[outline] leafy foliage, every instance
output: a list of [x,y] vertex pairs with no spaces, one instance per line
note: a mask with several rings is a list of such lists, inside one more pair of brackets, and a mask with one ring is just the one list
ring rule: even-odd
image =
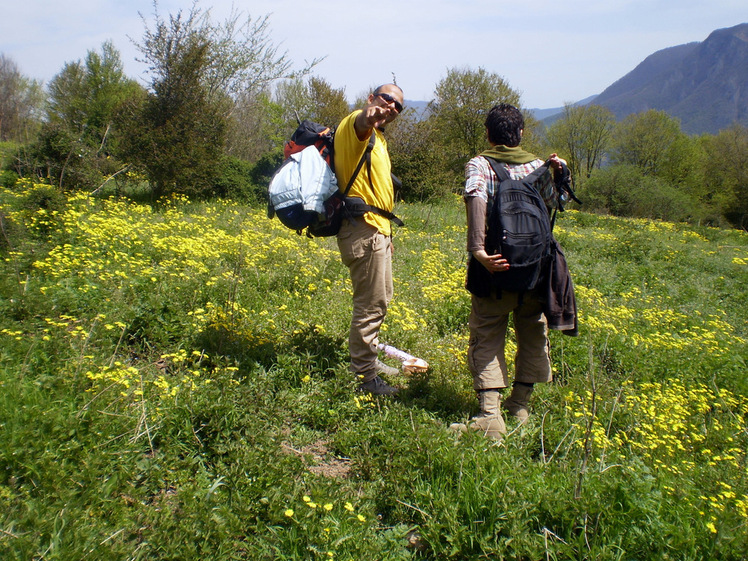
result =
[[41,83],[23,76],[15,62],[4,54],[0,53],[0,141],[13,140],[19,142],[27,142],[34,135],[38,128],[38,121],[43,103],[43,93]]
[[614,164],[630,164],[637,167],[647,174],[656,175],[662,172],[671,155],[671,151],[683,134],[680,129],[679,122],[662,111],[650,110],[640,114],[631,115],[624,119],[616,130],[615,141],[611,149],[611,159]]
[[436,123],[435,129],[440,138],[440,143],[450,159],[452,169],[456,172],[462,173],[465,163],[486,146],[485,115],[490,108],[499,103],[509,103],[520,108],[520,94],[511,88],[509,84],[497,74],[488,72],[482,68],[476,69],[448,69],[447,76],[436,85],[434,98],[430,108]]
[[234,111],[229,121],[228,137],[226,150],[228,154],[253,163],[272,153],[282,151],[283,142],[289,137],[286,131],[286,125],[283,119],[283,108],[272,100],[269,91],[264,91],[252,93],[248,92],[236,101]]
[[284,111],[283,118],[286,124],[287,137],[291,134],[301,120],[308,119],[333,128],[351,111],[342,89],[335,89],[325,80],[315,77],[310,77],[305,81],[299,78],[279,83],[275,89],[274,98]]
[[252,204],[264,203],[266,199],[265,177],[261,177],[259,181],[255,180],[258,166],[250,164],[244,160],[229,156],[223,156],[219,168],[219,174],[215,181],[215,195],[221,197]]
[[85,63],[78,62],[66,64],[62,71],[50,82],[47,118],[35,140],[29,144],[24,152],[19,151],[18,167],[23,175],[44,178],[62,189],[80,189],[87,188],[92,191],[126,166],[114,156],[118,150],[118,131],[113,132],[116,114],[120,106],[133,97],[140,94],[140,88],[136,82],[125,77],[118,51],[108,42],[102,46],[102,55],[90,50]]
[[152,76],[151,91],[139,106],[134,107],[124,128],[127,132],[126,153],[146,169],[153,189],[153,200],[172,192],[202,194],[209,188],[223,150],[226,125],[220,102],[212,99],[204,78],[211,59],[210,27],[197,9],[193,9],[186,18],[180,12],[167,23],[157,18],[155,31],[147,30],[140,48],[151,67]]
[[708,197],[713,197],[719,210],[737,227],[748,230],[748,172],[743,162],[748,150],[748,127],[735,125],[712,137],[708,137],[705,142],[705,175],[709,181]]
[[153,30],[146,24],[143,40],[138,46],[151,76],[151,86],[147,98],[140,104],[131,108],[125,121],[128,141],[126,153],[147,171],[155,200],[168,193],[186,193],[208,197],[212,192],[211,178],[215,175],[227,142],[230,115],[236,100],[242,92],[260,92],[269,82],[289,75],[290,62],[274,48],[267,36],[267,17],[256,20],[249,19],[240,26],[240,13],[232,13],[223,24],[212,24],[208,12],[202,12],[195,3],[187,15],[180,11],[165,21],[155,9]]
[[620,216],[685,221],[702,216],[702,212],[693,200],[682,190],[657,177],[646,175],[638,166],[626,165],[618,165],[595,171],[579,190],[578,195],[583,200],[585,208]]
[[594,105],[578,106],[567,104],[564,109],[562,118],[551,125],[546,134],[546,141],[551,146],[552,150],[567,160],[575,183],[580,184],[579,178],[589,178],[593,170],[600,167],[612,136],[615,120],[614,114],[603,107]]
[[419,119],[407,107],[402,115],[387,128],[388,145],[391,156],[393,172],[402,182],[402,189],[395,195],[407,201],[440,200],[461,189],[464,173],[457,173],[450,168],[451,156],[445,152],[436,128],[436,119]]
[[84,65],[80,62],[67,63],[59,74],[54,77],[49,86],[49,103],[47,114],[49,122],[59,124],[86,143],[101,150],[109,139],[109,134],[116,112],[122,104],[140,92],[140,87],[135,81],[125,77],[119,52],[110,41],[102,45],[101,54],[94,51],[89,51]]

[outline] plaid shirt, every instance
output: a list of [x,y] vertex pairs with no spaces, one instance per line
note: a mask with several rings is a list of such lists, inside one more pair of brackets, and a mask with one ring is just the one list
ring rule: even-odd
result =
[[[466,176],[465,188],[463,194],[464,198],[479,197],[488,203],[486,207],[491,208],[494,195],[500,182],[486,158],[482,156],[476,156],[467,163],[465,172]],[[549,210],[558,207],[558,197],[550,171],[543,175],[538,183],[539,192]],[[503,164],[508,171],[511,179],[522,179],[544,163],[544,160],[537,159],[526,164],[511,165]]]

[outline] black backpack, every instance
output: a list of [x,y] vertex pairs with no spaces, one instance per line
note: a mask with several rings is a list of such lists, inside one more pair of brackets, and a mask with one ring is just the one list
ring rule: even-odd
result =
[[491,273],[476,259],[471,255],[469,261],[466,288],[477,297],[488,297],[494,288],[499,298],[502,290],[522,293],[539,287],[547,272],[551,261],[553,248],[550,217],[545,204],[535,184],[542,175],[549,172],[550,163],[546,162],[522,179],[514,180],[510,178],[505,167],[498,161],[486,158],[500,181],[497,191],[494,196],[492,207],[488,209],[485,248],[489,255],[500,253],[511,264],[507,271]]

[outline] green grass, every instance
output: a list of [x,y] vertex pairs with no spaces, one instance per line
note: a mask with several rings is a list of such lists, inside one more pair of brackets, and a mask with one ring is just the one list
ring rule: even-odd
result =
[[358,396],[346,366],[350,287],[333,239],[311,240],[287,230],[261,210],[228,203],[195,203],[176,198],[156,208],[126,201],[50,197],[45,188],[24,184],[0,191],[2,273],[0,277],[0,558],[4,560],[155,559],[378,559],[596,559],[744,559],[748,546],[747,415],[748,235],[740,232],[567,212],[558,218],[556,234],[564,247],[575,282],[581,322],[577,339],[551,333],[555,381],[535,391],[531,421],[519,428],[509,420],[510,435],[498,446],[477,434],[453,435],[446,427],[475,413],[476,402],[465,362],[469,300],[464,288],[464,211],[458,197],[435,205],[401,205],[398,211],[408,226],[395,234],[395,296],[381,339],[430,362],[429,373],[390,380],[405,388],[397,401]]

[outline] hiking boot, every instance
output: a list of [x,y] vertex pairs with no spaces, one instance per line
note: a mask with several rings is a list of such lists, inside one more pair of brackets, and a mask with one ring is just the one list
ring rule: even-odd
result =
[[358,388],[358,391],[365,392],[373,395],[390,396],[394,396],[399,393],[399,389],[386,384],[379,376],[375,376],[373,379],[361,383]]
[[506,433],[506,426],[500,410],[500,394],[498,390],[493,389],[491,390],[482,390],[478,392],[478,397],[480,405],[480,412],[469,421],[468,425],[461,423],[453,423],[449,429],[461,432],[466,432],[468,428],[483,433],[484,436],[500,441]]
[[375,369],[377,374],[383,374],[387,376],[395,376],[401,372],[396,368],[389,366],[378,359],[377,358],[375,365]]
[[509,397],[505,400],[504,405],[505,409],[513,416],[523,423],[529,418],[529,400],[534,388],[531,385],[518,383],[515,382]]

